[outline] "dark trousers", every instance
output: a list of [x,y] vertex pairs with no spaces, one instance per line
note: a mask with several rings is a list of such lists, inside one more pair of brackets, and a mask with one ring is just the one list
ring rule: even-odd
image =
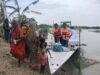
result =
[[26,58],[29,58],[30,52],[29,48],[26,46],[25,50]]
[[70,40],[67,40],[61,39],[61,42],[62,46],[67,47],[68,47],[68,41]]
[[5,30],[4,35],[5,41],[9,42],[10,40],[10,30]]
[[56,43],[57,43],[61,40],[58,38],[54,37],[55,44]]
[[40,73],[44,73],[45,71],[45,65],[41,65],[40,72]]

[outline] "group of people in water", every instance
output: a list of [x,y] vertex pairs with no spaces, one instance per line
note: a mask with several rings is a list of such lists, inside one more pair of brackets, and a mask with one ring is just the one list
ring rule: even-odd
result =
[[[42,30],[33,31],[28,22],[28,21],[25,20],[20,23],[18,21],[14,20],[11,23],[11,29],[9,26],[9,22],[7,18],[4,23],[4,26],[3,27],[5,31],[4,36],[5,36],[5,40],[8,42],[10,42],[10,50],[11,48],[10,52],[12,55],[13,56],[18,59],[18,66],[21,66],[20,62],[24,60],[25,58],[29,58],[30,62],[29,61],[29,66],[30,68],[35,69],[35,68],[40,67],[40,72],[43,73],[44,73],[45,69],[46,66],[48,61],[46,60],[48,59],[47,54],[47,52],[50,56],[52,58],[51,54],[48,47],[47,48],[47,43],[43,35],[43,34]],[[68,47],[68,41],[71,36],[71,32],[68,29],[66,24],[64,23],[61,29],[58,25],[59,24],[54,24],[53,35],[54,35],[54,39],[56,43],[59,42],[63,45],[62,46]]]

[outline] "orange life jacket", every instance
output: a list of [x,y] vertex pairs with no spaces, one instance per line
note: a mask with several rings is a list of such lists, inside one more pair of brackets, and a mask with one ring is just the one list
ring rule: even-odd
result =
[[61,29],[62,39],[68,40],[70,37],[70,33],[67,28],[63,28]]
[[60,28],[54,28],[54,32],[53,30],[54,34],[54,37],[59,38],[61,37],[61,33]]

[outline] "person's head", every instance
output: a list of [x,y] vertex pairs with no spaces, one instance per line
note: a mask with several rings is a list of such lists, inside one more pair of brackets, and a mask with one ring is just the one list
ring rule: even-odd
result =
[[39,37],[44,37],[42,28],[40,31],[39,29]]
[[12,20],[11,24],[12,26],[12,28],[16,28],[19,24],[18,23],[16,20]]
[[21,29],[28,30],[28,26],[26,25],[24,25],[20,27],[23,28]]
[[13,19],[11,23],[12,25],[12,26],[16,24],[16,21],[14,20]]
[[21,23],[21,28],[26,31],[27,31],[29,27],[28,26],[28,21],[27,20],[23,20]]
[[9,23],[9,21],[7,17],[5,20],[5,23]]
[[45,49],[47,46],[47,42],[45,42],[44,45]]
[[59,27],[57,23],[55,23],[54,26],[54,28],[58,28]]
[[65,23],[63,23],[63,28],[66,28],[67,26],[67,24]]

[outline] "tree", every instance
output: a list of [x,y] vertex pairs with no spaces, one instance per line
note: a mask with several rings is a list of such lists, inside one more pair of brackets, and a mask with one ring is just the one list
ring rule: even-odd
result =
[[33,18],[29,18],[29,22],[30,28],[34,31],[32,32],[36,31],[37,27],[38,28],[36,20]]
[[39,28],[41,28],[42,31],[45,38],[47,38],[49,28],[52,28],[52,26],[45,24],[41,24],[40,23]]
[[[13,0],[16,6],[17,7],[9,5],[6,4],[12,0],[2,0],[2,3],[4,3],[2,7],[4,7],[1,9],[4,9],[9,8],[14,10],[9,14],[8,18],[9,17],[13,15],[13,14],[18,13],[18,15],[22,15],[26,12],[30,13],[28,12],[30,12],[38,14],[42,14],[40,12],[34,11],[31,10],[32,11],[27,11],[31,9],[29,9],[29,7],[38,3],[39,1],[40,0],[36,0],[27,5],[23,10],[20,8],[20,6],[18,2],[18,0]],[[22,10],[22,12],[20,11]],[[5,10],[5,12],[6,12],[6,11]],[[3,11],[3,13],[4,13],[4,12]],[[6,14],[5,13],[5,15],[6,15]]]

